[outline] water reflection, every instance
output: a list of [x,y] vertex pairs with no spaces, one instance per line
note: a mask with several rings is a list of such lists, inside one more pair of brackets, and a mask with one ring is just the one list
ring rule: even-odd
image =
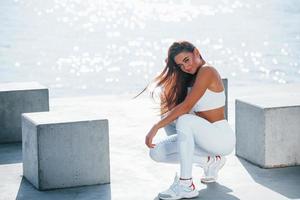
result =
[[[0,28],[0,37],[8,39],[0,41],[0,50],[2,57],[0,61],[0,69],[7,71],[0,78],[4,81],[24,80],[23,74],[29,71],[41,82],[53,88],[58,89],[66,94],[73,89],[76,94],[77,89],[88,92],[117,93],[127,91],[137,91],[145,85],[163,68],[168,46],[176,39],[186,39],[191,41],[199,48],[205,59],[211,62],[221,73],[223,77],[233,78],[230,83],[235,84],[248,82],[252,84],[269,82],[282,84],[299,81],[300,33],[298,19],[300,14],[297,10],[290,13],[291,5],[297,7],[300,3],[295,0],[286,3],[282,1],[240,1],[236,0],[208,1],[187,1],[165,0],[160,1],[140,0],[121,1],[117,0],[106,1],[102,0],[90,0],[86,1],[76,0],[56,0],[52,1],[14,0],[13,3],[5,1],[0,7],[0,22],[7,25]],[[53,90],[53,92],[59,95],[58,90]]]

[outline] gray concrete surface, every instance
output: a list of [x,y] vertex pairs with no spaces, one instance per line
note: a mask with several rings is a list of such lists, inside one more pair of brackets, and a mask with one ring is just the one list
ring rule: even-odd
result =
[[[45,191],[38,191],[27,181],[22,176],[22,161],[21,144],[0,144],[0,200],[7,200],[11,199],[32,200],[56,199],[61,200],[87,200],[91,199],[108,200],[112,199],[121,200],[130,200],[134,199],[151,200],[157,199],[157,193],[169,187],[174,177],[175,173],[179,171],[178,165],[156,163],[149,158],[148,149],[144,143],[145,136],[153,124],[159,120],[157,105],[144,96],[134,100],[129,99],[135,95],[121,96],[99,96],[75,98],[61,98],[51,99],[50,104],[51,110],[77,111],[81,113],[90,112],[99,113],[109,119],[110,126],[110,144],[111,184],[80,187]],[[227,162],[219,174],[219,178],[217,183],[206,185],[199,183],[203,171],[195,165],[193,169],[193,177],[197,188],[200,192],[198,200],[233,200],[237,199],[248,200],[259,199],[285,200],[290,199],[295,200],[300,198],[300,166],[271,169],[263,169],[235,156],[235,151],[228,158]],[[229,82],[229,96],[228,100],[229,112],[229,123],[233,128],[235,123],[235,99],[259,93],[276,92],[282,92],[284,87],[290,94],[291,90],[296,93],[300,93],[300,85],[291,85],[287,86],[275,85],[263,87],[231,87]],[[155,141],[165,137],[164,131],[160,130]]]
[[37,189],[42,190],[99,184],[110,183],[109,145],[108,120],[91,114],[86,116],[82,113],[68,111],[52,112],[46,112],[26,113],[22,114],[23,158],[23,174]]
[[300,94],[291,93],[287,95],[275,94],[246,97],[236,100],[236,127],[236,136],[237,140],[236,145],[236,151],[237,155],[246,159],[262,167],[267,168],[287,166],[300,165],[300,102]]
[[18,83],[1,83],[0,86],[0,143],[16,142],[20,142],[22,138],[21,127],[21,113],[30,112],[49,111],[49,94],[48,89],[44,86],[36,82],[20,82]]

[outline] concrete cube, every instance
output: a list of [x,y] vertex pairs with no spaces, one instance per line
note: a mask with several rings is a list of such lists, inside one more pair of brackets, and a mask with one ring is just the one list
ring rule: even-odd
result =
[[101,119],[96,116],[72,112],[41,112],[37,113],[26,113],[22,114],[22,129],[23,139],[22,143],[23,157],[23,176],[32,183],[37,189],[42,190],[88,185],[110,183],[110,177],[109,143],[108,124],[108,119]]
[[0,143],[16,142],[20,142],[22,138],[21,125],[21,113],[28,112],[34,112],[49,111],[49,93],[47,88],[35,82],[25,82],[23,83],[4,83],[0,84]]
[[241,99],[237,99],[235,103],[236,121],[236,154],[257,165],[264,168],[281,167],[299,165],[300,163],[300,94],[275,94],[277,95],[260,96],[246,97]]
[[225,118],[228,119],[228,79],[226,78],[222,78],[222,80],[224,87],[226,97],[225,106]]

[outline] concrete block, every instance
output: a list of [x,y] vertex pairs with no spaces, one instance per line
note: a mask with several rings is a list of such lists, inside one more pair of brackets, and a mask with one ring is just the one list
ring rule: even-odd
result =
[[225,105],[225,117],[228,121],[228,79],[226,78],[222,78],[223,83],[225,91],[226,98]]
[[290,166],[299,165],[300,163],[300,94],[276,94],[274,95],[245,97],[241,99],[236,99],[235,105],[236,135],[236,154],[257,165],[264,168],[269,168]]
[[88,185],[110,183],[110,177],[109,143],[108,124],[108,119],[101,119],[97,116],[71,112],[40,112],[36,113],[26,113],[22,114],[22,127],[23,139],[22,143],[23,159],[23,176],[32,183],[37,189],[42,190]]
[[34,82],[19,82],[17,83],[1,83],[0,86],[0,143],[20,142],[22,138],[21,125],[21,113],[30,112],[34,112],[49,111],[49,93],[47,88],[38,83]]

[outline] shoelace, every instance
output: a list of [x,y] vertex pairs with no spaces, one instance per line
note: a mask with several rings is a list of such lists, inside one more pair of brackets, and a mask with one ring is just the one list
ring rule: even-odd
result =
[[176,195],[179,195],[179,191],[178,188],[179,184],[177,183],[180,181],[177,181],[173,183],[170,188]]
[[[173,183],[170,187],[171,190],[177,195],[179,195],[179,191],[180,192],[178,188],[179,186],[179,181],[177,181]],[[193,182],[192,183],[189,187],[190,189],[191,187],[192,192],[195,188],[195,186]],[[184,191],[188,192],[190,191],[186,190]]]

